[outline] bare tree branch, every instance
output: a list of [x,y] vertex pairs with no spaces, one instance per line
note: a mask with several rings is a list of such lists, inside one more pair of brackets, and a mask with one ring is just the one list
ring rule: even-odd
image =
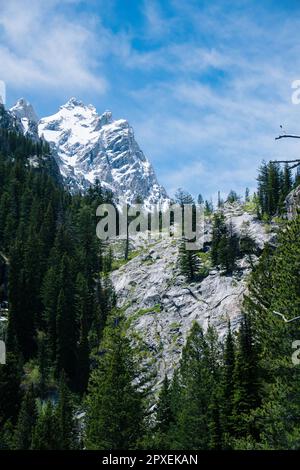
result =
[[300,159],[296,159],[294,160],[275,160],[270,162],[273,163],[294,163],[298,162],[299,164],[300,160]]
[[288,319],[281,313],[274,310],[273,312],[274,314],[279,316],[283,319],[285,323],[289,323],[294,321],[300,319],[300,316],[295,317],[290,319]]
[[295,159],[297,160],[273,160],[269,162],[272,163],[277,163],[281,164],[283,163],[285,164],[294,163],[293,165],[289,166],[288,167],[289,170],[291,170],[300,166],[300,159]]
[[[271,163],[286,163],[284,164],[295,163],[291,166],[288,166],[289,170],[291,170],[300,166],[300,159],[295,159],[297,160],[293,160],[271,161]],[[283,138],[291,138],[300,139],[300,137],[299,135],[289,134],[282,134],[275,138],[275,140],[279,140]],[[281,124],[280,128],[283,130],[283,126]]]
[[300,136],[291,134],[282,134],[284,135],[280,135],[274,139],[277,140],[284,138],[293,138],[300,139]]
[[298,162],[298,163],[289,167],[289,169],[293,169],[299,166],[300,164],[300,162]]

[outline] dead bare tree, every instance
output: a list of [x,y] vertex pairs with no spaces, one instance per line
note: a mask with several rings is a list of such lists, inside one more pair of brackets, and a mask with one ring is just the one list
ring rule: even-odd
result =
[[289,319],[288,319],[281,313],[274,310],[273,313],[273,314],[277,315],[281,317],[285,323],[289,323],[300,319],[300,316],[297,316],[293,318]]
[[293,138],[300,139],[300,136],[291,134],[282,134],[284,135],[279,135],[279,136],[275,138],[275,140],[279,140],[283,138]]
[[[289,169],[293,169],[298,167],[299,165],[300,167],[300,159],[297,159],[293,160],[275,160],[270,162],[273,163],[279,163],[292,164],[292,166],[289,166]],[[300,139],[300,135],[293,134],[289,134],[283,133],[276,137],[275,140],[279,140],[285,138],[289,138]],[[280,127],[283,131],[283,127],[281,124]]]

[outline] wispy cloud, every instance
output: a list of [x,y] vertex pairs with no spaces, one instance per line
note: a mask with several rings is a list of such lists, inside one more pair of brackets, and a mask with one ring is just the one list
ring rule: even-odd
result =
[[8,85],[21,88],[25,91],[37,87],[47,89],[65,90],[72,88],[76,90],[84,90],[92,87],[96,93],[104,93],[107,88],[107,81],[104,74],[99,73],[95,66],[100,64],[99,51],[92,50],[96,40],[94,28],[89,28],[87,24],[81,24],[80,18],[68,17],[60,12],[59,7],[75,5],[77,0],[64,0],[60,2],[53,0],[43,2],[36,0],[9,0],[11,1],[0,0],[0,35],[2,44],[0,48],[0,67],[1,78],[7,81]]
[[[162,174],[164,182],[172,192],[180,179],[193,192],[202,191],[210,193],[216,188],[226,191],[233,187],[242,193],[246,185],[253,187],[257,169],[262,159],[283,158],[296,158],[299,153],[297,142],[274,142],[281,122],[296,132],[300,108],[291,104],[291,82],[299,75],[300,65],[299,47],[295,41],[299,25],[299,15],[288,16],[285,12],[265,11],[257,4],[252,15],[248,1],[243,2],[240,9],[225,10],[223,1],[217,7],[199,8],[196,2],[173,2],[174,8],[189,20],[193,35],[186,43],[163,45],[164,50],[156,51],[156,58],[164,57],[164,62],[157,60],[156,65],[165,70],[170,66],[171,72],[168,82],[164,79],[133,91],[132,95],[135,100],[151,107],[151,114],[138,124],[137,130],[149,153],[159,163],[163,158],[166,167],[173,169]],[[197,164],[201,161],[201,174]]]
[[39,92],[52,96],[77,94],[92,101],[101,108],[113,107],[114,114],[127,118],[135,128],[137,139],[146,154],[154,163],[159,178],[171,194],[177,186],[184,186],[193,193],[203,192],[207,196],[219,189],[225,193],[232,187],[242,194],[245,186],[254,187],[257,168],[262,159],[297,157],[299,153],[299,142],[275,142],[274,138],[281,123],[291,132],[299,132],[299,108],[291,103],[291,81],[300,78],[300,47],[297,39],[300,26],[300,8],[289,9],[297,2],[263,2],[256,0],[206,2],[173,0],[146,0],[142,2],[128,2],[113,0],[108,4],[103,0],[47,0],[0,0],[0,77],[21,94]]
[[171,29],[171,24],[170,20],[164,17],[161,10],[159,3],[155,1],[150,1],[146,0],[143,4],[143,10],[146,21],[146,34],[153,39],[160,38],[168,33]]

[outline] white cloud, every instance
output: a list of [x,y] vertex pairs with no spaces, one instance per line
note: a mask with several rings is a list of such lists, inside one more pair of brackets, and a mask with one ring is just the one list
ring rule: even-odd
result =
[[149,155],[159,164],[164,160],[164,166],[172,169],[161,173],[161,181],[171,193],[180,185],[194,193],[201,192],[212,194],[216,188],[228,193],[231,187],[242,194],[246,185],[253,187],[259,165],[262,160],[296,158],[299,154],[299,142],[280,142],[273,140],[279,131],[279,124],[286,123],[290,131],[297,132],[300,108],[291,104],[289,100],[289,83],[287,79],[285,91],[282,81],[282,77],[279,72],[276,80],[272,74],[265,76],[267,90],[270,85],[270,95],[260,97],[250,78],[241,82],[237,78],[231,81],[227,89],[218,89],[193,81],[180,81],[168,86],[149,87],[133,96],[151,108],[151,113],[141,122],[137,122],[137,135]]
[[[106,93],[107,103],[120,101],[125,112],[135,129],[138,142],[157,168],[158,177],[171,193],[180,185],[193,192],[213,193],[217,188],[228,192],[231,187],[240,192],[250,181],[254,182],[258,165],[263,158],[298,158],[299,142],[274,142],[281,123],[291,132],[299,132],[299,107],[291,104],[291,81],[300,78],[300,50],[297,40],[300,22],[296,15],[280,17],[269,9],[268,15],[259,14],[259,7],[253,14],[247,6],[252,2],[243,1],[238,9],[226,9],[215,2],[205,2],[206,8],[193,1],[169,0],[168,15],[163,1],[145,1],[141,7],[144,13],[144,23],[136,28],[133,22],[127,29],[121,24],[113,32],[103,25],[99,17],[93,18],[87,13],[76,16],[73,8],[81,0],[0,0],[0,78],[23,93],[37,88],[45,92],[71,94],[86,90],[96,97]],[[110,15],[119,15],[116,8]]]
[[62,90],[70,89],[79,90],[93,89],[95,93],[103,93],[107,88],[107,81],[103,73],[99,76],[95,66],[100,64],[99,52],[95,53],[93,49],[96,39],[95,34],[90,24],[82,24],[74,18],[69,18],[56,10],[60,6],[77,2],[73,0],[65,0],[61,2],[54,0],[43,2],[35,0],[12,0],[8,1],[0,0],[0,36],[4,45],[0,47],[0,74],[2,79],[6,81],[9,86],[22,88],[24,91],[41,87]]
[[[182,17],[188,18],[194,31],[194,39],[185,43],[165,45],[148,56],[150,66],[173,71],[168,81],[161,80],[134,91],[131,96],[144,109],[151,109],[151,113],[138,115],[135,126],[137,135],[155,164],[172,169],[161,173],[161,181],[171,193],[178,186],[182,186],[194,193],[204,191],[207,195],[218,189],[228,192],[231,187],[242,193],[246,185],[253,187],[259,165],[263,159],[291,159],[299,157],[299,141],[274,141],[281,123],[291,132],[299,132],[300,107],[291,104],[291,82],[300,77],[300,51],[295,39],[298,34],[300,20],[296,17],[279,17],[269,11],[269,16],[261,16],[259,21],[242,9],[238,11],[227,11],[212,7],[206,10],[192,7],[193,2],[189,3],[174,0],[173,3]],[[206,37],[206,47],[196,36]],[[144,61],[137,65],[147,65],[147,56]]]
[[167,36],[171,34],[178,25],[178,17],[166,17],[163,13],[161,6],[161,2],[154,0],[144,0],[142,8],[146,22],[143,32],[143,35],[148,39],[153,40],[157,40],[161,39],[166,40]]
[[166,33],[166,27],[168,27],[168,23],[163,17],[158,4],[155,2],[146,0],[144,3],[144,14],[147,20],[148,34],[154,37],[160,37]]

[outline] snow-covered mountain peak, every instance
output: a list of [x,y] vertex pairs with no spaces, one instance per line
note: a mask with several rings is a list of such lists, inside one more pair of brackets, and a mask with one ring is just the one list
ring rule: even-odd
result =
[[56,114],[41,119],[39,123],[39,135],[44,137],[53,147],[56,151],[58,164],[68,187],[73,191],[85,189],[99,178],[103,186],[112,190],[116,196],[129,202],[134,202],[139,195],[147,204],[162,202],[168,199],[166,192],[158,183],[152,165],[146,158],[135,140],[134,132],[128,121],[123,119],[113,120],[111,111],[106,111],[100,116],[93,105],[86,105],[81,101],[73,97],[67,103],[60,107]]
[[31,121],[34,122],[38,122],[38,117],[34,110],[33,106],[25,99],[24,98],[20,98],[16,103],[10,110],[13,114],[21,119],[26,118]]
[[100,116],[100,120],[101,126],[105,125],[110,124],[113,122],[112,116],[112,112],[108,110],[107,110]]
[[[96,109],[94,105],[90,104],[89,105],[85,105],[81,100],[75,97],[72,97],[64,104],[59,107],[60,110],[66,109],[70,111],[75,110],[75,112],[77,108],[81,108],[92,111],[94,113],[96,113]],[[80,110],[77,111],[80,112]]]
[[72,109],[76,107],[85,107],[84,103],[80,100],[75,97],[71,97],[64,105],[60,106],[60,109],[66,108],[67,109]]
[[75,98],[71,98],[66,104],[60,107],[57,113],[51,116],[41,119],[39,123],[39,133],[43,135],[45,139],[57,145],[61,145],[65,144],[69,146],[70,143],[85,145],[89,143],[93,136],[92,135],[99,125],[99,117],[96,111],[96,108],[91,106],[86,106],[80,101]]
[[24,98],[20,98],[16,103],[8,112],[20,123],[20,127],[25,135],[27,135],[34,139],[38,138],[38,130],[37,125],[39,119],[32,105]]

